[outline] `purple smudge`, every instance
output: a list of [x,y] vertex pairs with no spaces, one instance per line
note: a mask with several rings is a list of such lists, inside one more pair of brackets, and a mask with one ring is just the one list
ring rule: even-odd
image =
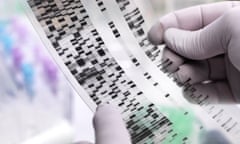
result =
[[23,55],[20,49],[18,48],[14,48],[12,52],[14,53],[12,53],[13,59],[13,60],[15,68],[19,69],[21,66],[23,58]]
[[53,92],[56,93],[57,89],[58,73],[57,67],[56,66],[50,59],[46,58],[44,58],[43,63],[45,73],[47,78],[51,85]]

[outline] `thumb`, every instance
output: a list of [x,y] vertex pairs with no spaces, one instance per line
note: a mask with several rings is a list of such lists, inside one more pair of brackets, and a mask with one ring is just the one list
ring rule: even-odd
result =
[[120,113],[117,108],[111,105],[106,105],[98,107],[94,117],[94,124],[96,140],[96,144],[131,144],[131,142],[130,137],[122,119]]
[[217,55],[222,54],[226,51],[228,43],[231,37],[230,31],[228,29],[228,24],[227,24],[225,16],[222,16],[216,20],[212,23],[202,29],[195,31],[190,31],[173,28],[166,30],[164,36],[164,40],[168,47],[177,53],[187,58],[197,60],[201,60],[205,59],[210,58]]

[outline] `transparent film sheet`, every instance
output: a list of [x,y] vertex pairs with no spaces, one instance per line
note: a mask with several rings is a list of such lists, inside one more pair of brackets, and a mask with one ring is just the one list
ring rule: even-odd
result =
[[97,105],[106,103],[110,103],[119,106],[122,115],[132,139],[132,143],[195,143],[206,143],[203,137],[209,133],[214,132],[224,137],[230,143],[236,143],[240,141],[239,114],[239,109],[235,106],[230,105],[210,104],[208,101],[209,97],[204,95],[200,96],[193,95],[193,100],[196,104],[189,103],[183,96],[182,90],[192,87],[187,82],[180,86],[175,83],[170,75],[162,72],[167,66],[172,65],[170,61],[161,61],[162,47],[155,46],[150,43],[147,38],[147,29],[150,25],[146,25],[147,18],[146,14],[142,15],[143,10],[138,7],[139,2],[137,3],[133,0],[68,0],[29,0],[26,5],[28,15],[44,43],[70,82],[89,107],[94,111]]

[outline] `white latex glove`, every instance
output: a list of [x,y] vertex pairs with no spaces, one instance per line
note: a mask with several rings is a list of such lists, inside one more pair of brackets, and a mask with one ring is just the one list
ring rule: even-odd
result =
[[[173,72],[177,70],[175,76],[178,81],[183,83],[185,81],[190,77],[190,84],[197,88],[199,93],[207,94],[212,97],[213,102],[228,103],[240,101],[240,25],[240,3],[236,1],[222,2],[211,4],[196,6],[173,12],[161,18],[151,29],[149,33],[149,40],[155,45],[165,43],[169,49],[165,49],[163,53],[163,61],[169,60],[174,62],[167,69],[168,72]],[[206,84],[202,83],[207,80],[211,80],[213,82]]]
[[[115,107],[111,105],[105,105],[97,108],[93,121],[94,128],[95,130],[96,144],[131,144],[131,142],[129,134],[121,117],[119,110]],[[81,142],[77,144],[90,144],[92,143],[86,142]]]

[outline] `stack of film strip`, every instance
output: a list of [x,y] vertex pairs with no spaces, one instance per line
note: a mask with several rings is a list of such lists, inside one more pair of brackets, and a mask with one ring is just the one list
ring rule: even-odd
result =
[[[160,71],[173,63],[170,61],[161,62],[161,48],[150,44],[147,38],[147,28],[144,17],[134,0],[114,0],[110,1],[104,0],[27,0],[32,12],[29,16],[48,49],[62,69],[79,94],[93,111],[99,104],[112,103],[119,106],[124,120],[132,138],[132,143],[142,144],[175,143],[179,138],[181,132],[173,129],[173,124],[169,118],[157,108],[156,104],[149,100],[149,97],[153,97],[157,96],[158,103],[179,107],[183,111],[184,115],[188,115],[188,109],[197,109],[196,113],[203,115],[204,119],[221,131],[233,142],[239,142],[240,128],[238,123],[238,117],[229,112],[236,109],[220,105],[211,105],[208,101],[208,96],[193,96],[193,98],[199,105],[197,108],[179,96],[181,93],[181,88],[174,83],[170,75],[167,75]],[[181,137],[181,143],[193,143],[193,140],[187,136]],[[189,89],[192,86],[186,81],[181,87]],[[198,127],[201,131],[206,126],[202,125]],[[136,73],[129,72],[130,66]],[[127,65],[125,59],[130,60]],[[180,107],[183,105],[187,108]]]

